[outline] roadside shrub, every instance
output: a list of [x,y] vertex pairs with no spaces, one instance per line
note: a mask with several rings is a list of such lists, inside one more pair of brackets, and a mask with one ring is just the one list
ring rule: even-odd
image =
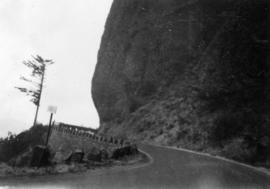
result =
[[27,151],[37,145],[41,145],[44,144],[45,137],[44,137],[47,131],[48,126],[39,125],[35,125],[37,126],[32,127],[28,130],[24,131],[17,135],[13,134],[10,133],[9,136],[0,140],[0,162],[6,162],[13,158],[14,158],[23,153]]
[[25,166],[29,166],[31,162],[32,154],[32,149],[29,149],[29,150],[21,154],[14,158],[13,158],[9,161],[8,162],[9,165],[12,166],[21,167]]
[[243,162],[251,162],[253,158],[253,157],[256,153],[256,149],[254,148],[249,148],[247,144],[244,139],[240,138],[236,138],[231,140],[226,144],[225,144],[222,150],[222,155],[223,155],[228,158]]
[[222,145],[223,142],[240,135],[238,134],[242,131],[243,127],[243,123],[241,123],[241,116],[236,113],[224,113],[224,114],[219,116],[214,122],[214,124],[210,131],[209,131],[210,136],[209,136],[213,144],[218,145]]
[[138,152],[137,146],[134,144],[132,145],[127,146],[120,148],[119,148],[113,151],[112,156],[113,159],[118,159],[124,157],[124,156],[133,155],[137,154]]
[[97,148],[93,147],[91,151],[87,154],[87,160],[101,162],[102,158],[101,151]]

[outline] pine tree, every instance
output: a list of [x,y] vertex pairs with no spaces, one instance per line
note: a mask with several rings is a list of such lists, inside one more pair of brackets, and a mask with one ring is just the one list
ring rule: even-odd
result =
[[37,121],[38,114],[40,105],[40,101],[42,93],[44,80],[45,78],[46,66],[50,65],[54,63],[53,60],[47,59],[43,59],[41,56],[37,55],[36,56],[32,56],[33,59],[24,61],[23,62],[24,65],[31,69],[31,79],[29,79],[23,76],[20,79],[31,84],[31,88],[21,87],[15,87],[23,93],[27,94],[26,95],[31,97],[30,101],[34,103],[36,107],[36,111],[33,126],[35,126]]

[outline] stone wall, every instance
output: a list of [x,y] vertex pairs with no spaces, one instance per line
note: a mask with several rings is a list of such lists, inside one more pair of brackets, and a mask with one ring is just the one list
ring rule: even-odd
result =
[[49,147],[52,153],[58,156],[60,153],[62,158],[59,159],[64,159],[68,157],[71,153],[77,150],[81,150],[86,154],[90,152],[94,149],[105,150],[110,154],[116,149],[123,147],[130,144],[129,142],[119,138],[111,137],[103,135],[94,134],[93,130],[81,127],[82,128],[78,127],[61,123],[60,124],[53,126],[51,132],[49,140]]

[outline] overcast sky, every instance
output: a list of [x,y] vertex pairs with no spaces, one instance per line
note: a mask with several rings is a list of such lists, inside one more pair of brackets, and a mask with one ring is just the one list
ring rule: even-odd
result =
[[28,128],[32,125],[34,117],[35,107],[24,94],[15,89],[14,86],[25,86],[20,80],[20,76],[28,74],[28,70],[22,63],[23,60],[31,59],[31,55],[38,54],[47,59],[53,59],[56,63],[48,67],[46,75],[46,82],[41,101],[41,105],[38,122],[48,123],[49,119],[49,114],[46,109],[50,105],[54,105],[58,107],[57,113],[55,117],[56,121],[86,126],[96,128],[99,124],[99,119],[91,98],[91,81],[97,59],[97,55],[107,15],[108,15],[112,0],[1,0],[0,3],[0,115],[0,137],[6,135],[10,131],[17,133]]

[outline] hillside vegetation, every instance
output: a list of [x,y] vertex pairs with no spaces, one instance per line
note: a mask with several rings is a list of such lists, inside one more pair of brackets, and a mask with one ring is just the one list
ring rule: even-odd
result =
[[10,133],[8,137],[2,138],[0,140],[0,162],[7,162],[16,157],[28,151],[32,148],[37,145],[44,145],[46,133],[48,126],[37,125],[33,127],[32,127],[28,130],[22,132],[17,135]]

